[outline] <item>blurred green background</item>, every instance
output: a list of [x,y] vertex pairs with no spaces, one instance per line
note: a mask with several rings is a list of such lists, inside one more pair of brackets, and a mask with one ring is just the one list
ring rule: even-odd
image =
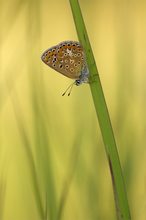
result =
[[[88,84],[74,88],[70,97],[61,95],[72,81],[49,68],[41,61],[40,56],[44,50],[65,40],[77,40],[77,37],[70,8],[69,1],[65,0],[56,1],[46,0],[0,0],[0,7],[0,141],[0,220],[55,220],[59,219],[70,220],[112,220],[116,218],[111,180],[107,160]],[[146,2],[142,0],[123,1],[115,0],[81,0],[80,3],[100,75],[114,130],[126,185],[131,212],[133,220],[146,220],[146,172],[145,164],[146,158],[145,143],[146,121],[145,111],[146,107],[146,15],[145,11]]]

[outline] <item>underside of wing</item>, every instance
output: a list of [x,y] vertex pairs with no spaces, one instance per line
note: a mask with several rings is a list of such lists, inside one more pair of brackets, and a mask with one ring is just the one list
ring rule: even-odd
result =
[[53,47],[49,49],[43,53],[42,58],[43,62],[52,68],[65,76],[66,76],[73,79],[78,79],[81,74],[81,71],[84,65],[85,61],[83,49],[81,45],[77,42],[71,41],[66,41],[68,42],[63,42],[58,45]]

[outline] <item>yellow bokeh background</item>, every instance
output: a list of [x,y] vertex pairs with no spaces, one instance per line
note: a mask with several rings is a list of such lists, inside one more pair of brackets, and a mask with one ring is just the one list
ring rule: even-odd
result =
[[[90,220],[112,220],[116,219],[111,179],[107,160],[90,91],[89,84],[74,87],[70,97],[61,95],[72,80],[56,72],[43,63],[40,58],[42,53],[48,48],[66,40],[78,40],[68,0],[53,1],[49,0],[6,0],[1,0],[0,11],[0,24],[1,28],[0,35],[0,220],[40,220],[45,219],[56,220],[59,209],[63,220]],[[125,181],[132,218],[134,220],[146,220],[146,201],[145,197],[146,189],[146,174],[145,167],[146,155],[145,146],[146,118],[145,114],[146,82],[146,15],[145,11],[146,5],[145,1],[93,0],[80,0],[80,4],[99,72],[113,127]]]

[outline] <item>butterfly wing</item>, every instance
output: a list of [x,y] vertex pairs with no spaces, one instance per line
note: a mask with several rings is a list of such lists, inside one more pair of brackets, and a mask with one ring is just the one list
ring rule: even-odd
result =
[[79,42],[71,41],[66,41],[61,43],[56,46],[52,47],[44,52],[42,56],[42,59],[45,64],[64,75],[70,78],[74,79],[78,79],[81,74],[81,70],[82,70],[85,64],[85,60],[84,53],[83,49]]

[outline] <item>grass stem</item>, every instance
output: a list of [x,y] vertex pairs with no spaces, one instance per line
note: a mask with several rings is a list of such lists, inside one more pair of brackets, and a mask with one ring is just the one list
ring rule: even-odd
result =
[[105,148],[109,164],[112,179],[115,202],[116,207],[117,219],[122,220],[131,220],[130,213],[124,181],[121,167],[118,153],[114,135],[110,119],[109,114],[104,95],[97,68],[87,33],[84,21],[82,15],[78,0],[69,0],[77,32],[79,40],[83,46],[86,55],[88,67],[89,69],[90,75],[89,79],[90,83],[89,83],[93,99],[94,104],[98,119]]

